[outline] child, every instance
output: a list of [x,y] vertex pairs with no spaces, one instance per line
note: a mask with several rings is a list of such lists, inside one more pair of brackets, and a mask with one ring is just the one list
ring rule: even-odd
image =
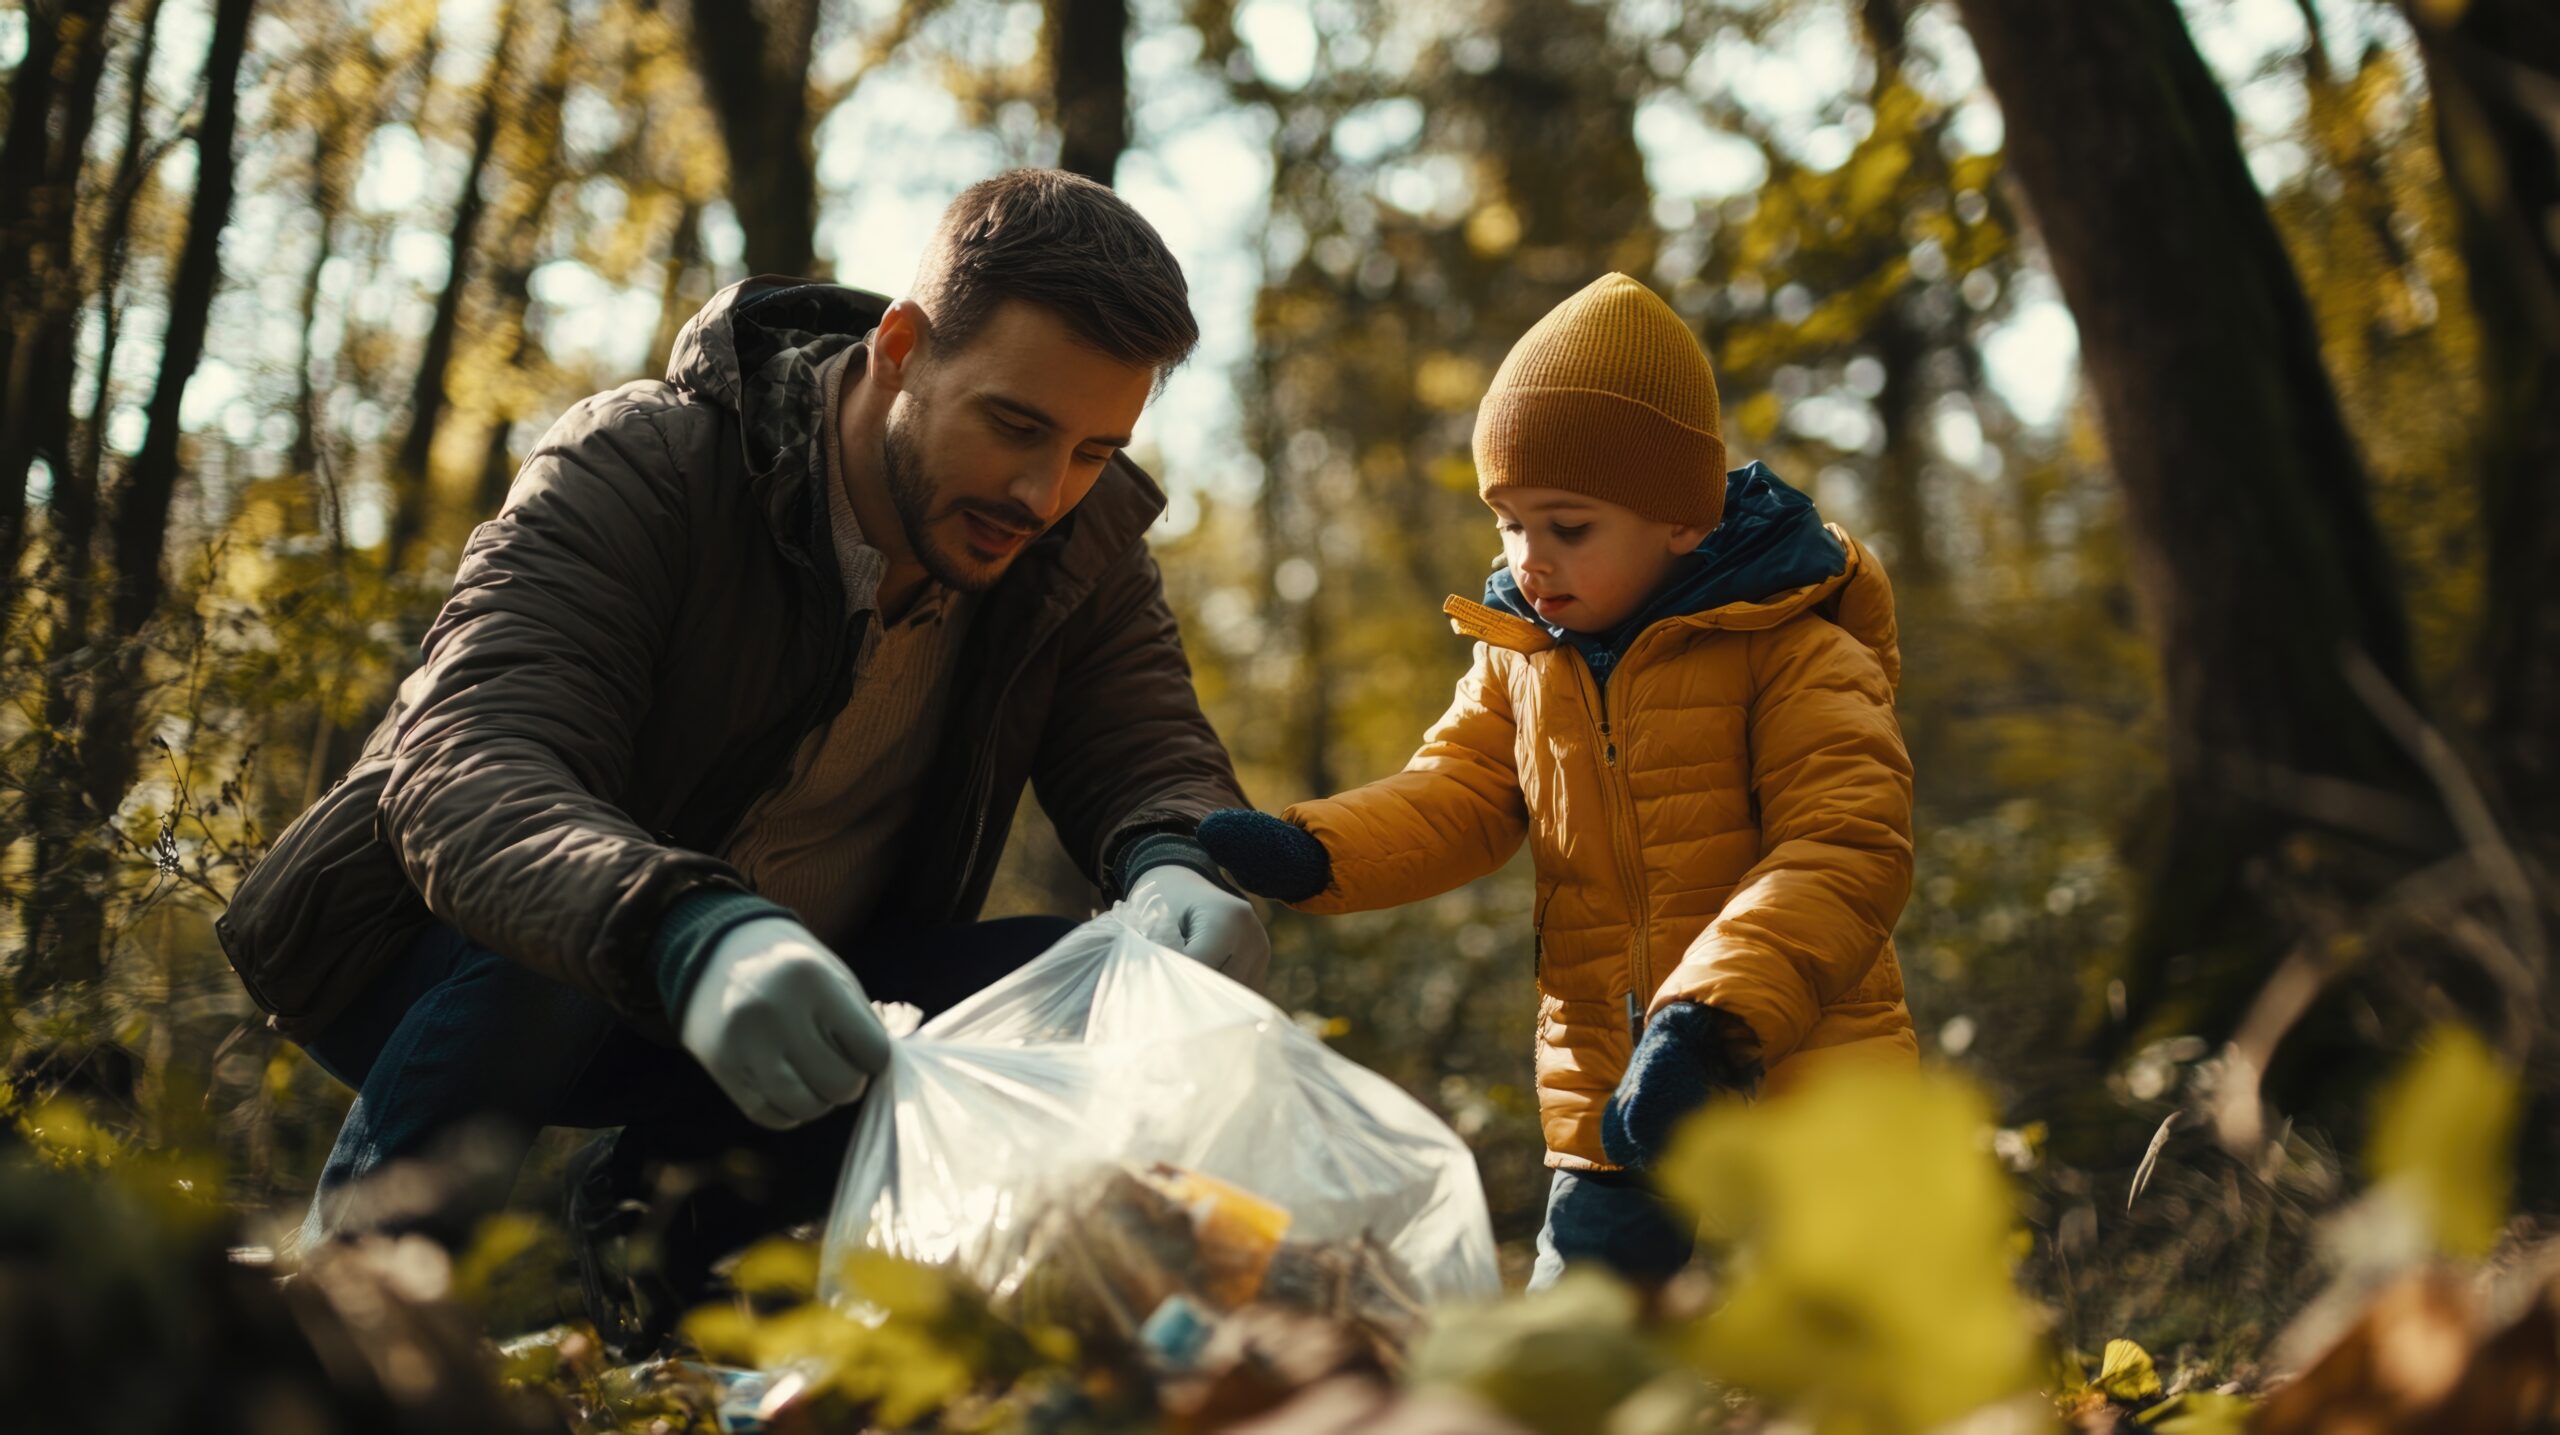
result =
[[1453,702],[1402,772],[1335,797],[1293,805],[1280,817],[1228,809],[1202,821],[1199,838],[1242,886],[1316,914],[1383,908],[1432,896],[1497,870],[1526,837],[1534,854],[1538,1099],[1552,1180],[1533,1289],[1584,1259],[1657,1281],[1687,1261],[1691,1239],[1639,1174],[1660,1156],[1676,1123],[1720,1089],[1747,1094],[1841,1055],[1915,1061],[1917,1051],[1890,936],[1911,883],[1911,770],[1891,706],[1899,668],[1890,592],[1879,563],[1759,463],[1726,475],[1713,373],[1695,338],[1666,304],[1638,282],[1612,273],[1568,299],[1524,335],[1496,374],[1473,431],[1481,496],[1496,515],[1504,550],[1481,604],[1453,597],[1444,609],[1476,649]]

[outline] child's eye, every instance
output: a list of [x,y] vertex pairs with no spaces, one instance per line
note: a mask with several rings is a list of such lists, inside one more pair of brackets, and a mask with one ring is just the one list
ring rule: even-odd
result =
[[1507,534],[1522,532],[1522,525],[1517,522],[1508,520],[1497,520],[1498,531]]
[[1577,525],[1552,525],[1552,531],[1556,537],[1568,542],[1577,541],[1589,531],[1590,525],[1586,523]]

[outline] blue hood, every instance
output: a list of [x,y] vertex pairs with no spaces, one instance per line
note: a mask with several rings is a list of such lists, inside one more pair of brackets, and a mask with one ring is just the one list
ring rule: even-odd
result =
[[1728,475],[1722,521],[1698,548],[1682,559],[1638,612],[1607,633],[1589,634],[1567,631],[1544,621],[1522,597],[1508,564],[1497,567],[1486,583],[1485,605],[1528,619],[1582,655],[1598,683],[1604,686],[1616,663],[1636,637],[1655,622],[1741,602],[1754,602],[1840,574],[1846,568],[1846,550],[1825,528],[1811,500],[1757,461]]

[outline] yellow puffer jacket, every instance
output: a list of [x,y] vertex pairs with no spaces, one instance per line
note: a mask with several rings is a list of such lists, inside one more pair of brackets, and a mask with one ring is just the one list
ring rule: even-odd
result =
[[1457,632],[1478,642],[1453,703],[1400,774],[1284,813],[1320,838],[1332,858],[1333,885],[1298,909],[1329,914],[1395,906],[1435,895],[1499,869],[1527,838],[1533,850],[1540,1013],[1536,1054],[1541,1119],[1550,1166],[1604,1170],[1600,1117],[1650,1011],[1678,999],[1710,1003],[1747,1020],[1762,1044],[1770,1090],[1793,1082],[1814,1062],[1863,1058],[1916,1061],[1917,1047],[1890,936],[1912,881],[1911,768],[1891,705],[1900,669],[1890,587],[1878,562],[1834,526],[1848,559],[1837,576],[1766,598],[1655,621],[1627,646],[1603,695],[1583,661],[1533,622],[1459,597],[1445,605]]

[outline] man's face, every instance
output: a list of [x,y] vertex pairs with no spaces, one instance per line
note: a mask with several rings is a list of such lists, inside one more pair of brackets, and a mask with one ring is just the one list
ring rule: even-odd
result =
[[1487,497],[1503,541],[1505,556],[1523,596],[1546,622],[1573,632],[1602,633],[1633,615],[1681,556],[1702,543],[1709,529],[1651,519],[1626,507],[1563,490],[1513,486],[1494,489]]
[[1123,447],[1154,386],[1153,369],[1123,363],[1079,341],[1050,309],[1010,300],[996,309],[957,353],[930,353],[910,366],[888,415],[883,443],[883,470],[909,549],[936,582],[978,593],[991,588],[1027,546],[1084,498],[1111,457]]

